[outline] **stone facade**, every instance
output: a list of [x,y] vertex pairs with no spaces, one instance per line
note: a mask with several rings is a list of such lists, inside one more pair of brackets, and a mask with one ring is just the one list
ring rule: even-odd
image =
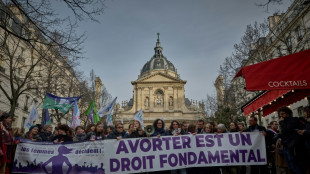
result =
[[151,125],[155,119],[160,118],[164,119],[167,128],[169,126],[171,121],[174,120],[190,122],[194,122],[204,117],[203,104],[196,101],[190,101],[185,98],[185,91],[184,86],[187,81],[182,80],[178,74],[176,69],[172,63],[168,61],[166,57],[163,56],[161,46],[158,38],[155,49],[155,55],[146,63],[141,71],[139,78],[135,81],[131,82],[133,86],[133,98],[128,102],[122,102],[122,106],[116,104],[116,122],[123,118],[124,124],[128,124],[133,120],[133,116],[141,109],[143,110],[144,120],[144,125]]

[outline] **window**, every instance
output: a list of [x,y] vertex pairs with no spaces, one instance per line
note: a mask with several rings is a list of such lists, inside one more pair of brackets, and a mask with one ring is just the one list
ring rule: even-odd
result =
[[290,47],[292,46],[291,39],[289,36],[287,39],[287,46]]
[[278,46],[277,48],[278,54],[279,56],[283,56],[281,49],[281,46]]
[[22,119],[21,126],[23,133],[24,131],[24,126],[26,119],[26,117],[24,117]]
[[271,36],[269,39],[269,44],[271,45],[273,42],[273,38]]
[[156,95],[163,95],[163,91],[161,90],[157,90],[156,93]]
[[28,111],[28,106],[29,96],[26,96],[24,106],[24,110],[27,111]]
[[299,41],[302,40],[302,33],[301,28],[302,27],[298,26],[295,31],[296,31],[297,40]]

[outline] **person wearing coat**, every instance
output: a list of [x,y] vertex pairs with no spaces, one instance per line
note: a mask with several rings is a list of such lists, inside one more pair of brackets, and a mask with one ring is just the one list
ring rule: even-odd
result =
[[86,135],[83,128],[81,126],[77,126],[75,129],[75,138],[74,136],[73,141],[84,141],[86,139]]
[[310,106],[307,106],[303,108],[303,115],[305,119],[304,121],[305,127],[304,129],[298,130],[298,134],[301,135],[304,141],[305,154],[306,158],[305,163],[304,165],[306,169],[306,173],[309,174],[310,174],[310,158],[309,160],[310,152]]
[[281,130],[281,142],[283,145],[283,155],[290,171],[290,172],[298,174],[300,173],[304,173],[304,165],[303,167],[304,160],[303,155],[304,157],[304,149],[302,140],[302,136],[298,134],[298,130],[303,130],[303,126],[304,127],[300,121],[297,117],[293,117],[293,113],[291,109],[287,107],[281,107],[278,111],[280,117],[279,122]]
[[156,137],[165,136],[169,134],[169,133],[165,131],[164,127],[165,127],[164,121],[160,119],[156,119],[153,123],[154,130],[155,130],[153,134],[152,133],[151,137],[158,136]]
[[0,173],[6,174],[10,173],[11,169],[12,160],[12,152],[14,141],[11,125],[12,120],[11,116],[7,113],[3,113],[0,117],[0,161]]
[[43,132],[40,132],[39,134],[43,142],[44,141],[50,141],[52,140],[54,136],[52,132],[52,126],[50,125],[45,125],[43,129]]
[[123,138],[128,138],[128,136],[124,130],[123,124],[121,122],[117,122],[119,123],[116,123],[115,128],[113,131],[108,134],[107,139],[115,139],[119,140]]
[[56,143],[71,142],[73,141],[72,137],[68,135],[69,131],[69,126],[64,124],[62,125],[61,125],[57,128],[59,128],[59,134],[52,139],[53,142]]
[[23,139],[28,139],[32,141],[42,141],[42,138],[40,136],[38,131],[39,131],[38,125],[32,125],[29,129],[29,130],[23,137]]

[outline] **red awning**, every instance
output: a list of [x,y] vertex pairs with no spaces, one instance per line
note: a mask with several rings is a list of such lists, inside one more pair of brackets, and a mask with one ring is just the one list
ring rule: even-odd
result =
[[294,90],[294,92],[291,91],[293,90],[274,90],[266,91],[263,93],[255,97],[252,101],[247,103],[246,105],[242,107],[243,113],[244,111],[244,116],[247,116],[252,113],[262,108],[263,117],[264,116],[266,116],[273,112],[278,110],[280,107],[284,106],[288,106],[291,104],[301,100],[310,95],[310,89],[301,89],[299,90]]
[[235,77],[244,76],[246,85],[246,90],[251,91],[265,90],[286,89],[310,89],[310,49],[301,52],[289,55],[263,62],[252,65],[246,66],[239,70]]
[[257,111],[259,109],[265,107],[263,106],[269,105],[269,104],[283,95],[291,91],[289,90],[273,90],[269,91],[266,91],[260,95],[255,97],[255,98],[241,109],[243,110],[245,117],[253,112]]
[[285,95],[284,98],[280,98],[275,102],[271,104],[273,105],[267,105],[264,107],[263,108],[263,116],[266,116],[273,112],[278,110],[280,107],[285,106],[289,106],[289,105],[301,100],[310,95],[310,89],[305,89],[301,90],[294,90],[294,92],[290,92]]

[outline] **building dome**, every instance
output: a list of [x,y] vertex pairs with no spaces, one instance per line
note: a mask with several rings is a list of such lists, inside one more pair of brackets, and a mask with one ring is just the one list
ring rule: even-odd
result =
[[169,70],[175,73],[177,73],[177,71],[173,64],[164,56],[163,57],[162,51],[163,49],[160,44],[159,37],[159,32],[158,34],[158,38],[156,43],[156,47],[154,48],[155,52],[154,56],[144,65],[141,71],[140,76],[141,77],[142,77],[150,73],[151,71],[156,70]]

